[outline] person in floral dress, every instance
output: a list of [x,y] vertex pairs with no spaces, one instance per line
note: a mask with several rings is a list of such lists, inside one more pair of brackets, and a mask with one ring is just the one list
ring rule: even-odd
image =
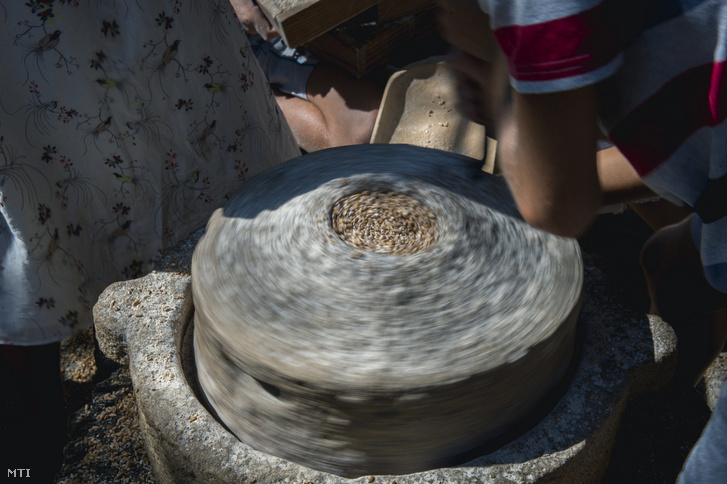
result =
[[249,48],[248,41],[227,0],[12,0],[0,2],[0,224],[0,363],[17,386],[14,390],[33,423],[27,434],[43,431],[47,455],[34,464],[57,469],[58,445],[65,433],[59,375],[59,342],[92,324],[92,307],[101,291],[114,281],[138,277],[147,272],[162,252],[205,224],[212,210],[222,205],[232,192],[261,171],[299,155],[300,151]]

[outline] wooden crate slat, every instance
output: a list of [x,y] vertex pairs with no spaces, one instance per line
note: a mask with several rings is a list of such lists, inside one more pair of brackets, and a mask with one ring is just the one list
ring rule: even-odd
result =
[[317,38],[307,46],[315,54],[334,63],[357,78],[361,78],[376,67],[384,63],[392,52],[405,44],[421,39],[432,33],[436,30],[436,24],[432,10],[395,20],[384,24],[358,28],[340,27]]
[[416,14],[435,7],[437,3],[436,0],[383,0],[377,5],[378,15],[378,22],[383,23],[406,16]]
[[297,47],[312,40],[371,7],[378,4],[380,0],[257,0],[259,6],[274,27],[278,30],[288,46]]

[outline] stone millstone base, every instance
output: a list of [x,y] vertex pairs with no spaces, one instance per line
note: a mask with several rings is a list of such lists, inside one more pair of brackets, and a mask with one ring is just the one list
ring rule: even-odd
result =
[[201,387],[223,423],[251,447],[324,471],[351,477],[375,473],[406,474],[461,462],[463,455],[494,440],[531,412],[561,379],[572,357],[583,276],[582,258],[576,241],[535,230],[521,219],[503,179],[481,171],[479,161],[452,153],[404,145],[363,145],[319,151],[294,159],[254,177],[213,215],[193,257],[192,274],[195,315],[195,355]]
[[[136,280],[110,285],[94,307],[96,336],[101,350],[107,357],[130,367],[139,414],[140,425],[156,480],[161,484],[197,483],[202,484],[255,483],[378,484],[491,483],[600,482],[607,466],[626,402],[632,395],[657,389],[671,377],[675,360],[675,337],[668,325],[659,319],[627,310],[616,301],[605,277],[586,260],[582,308],[578,323],[583,342],[578,366],[565,393],[549,413],[513,440],[462,465],[401,476],[388,475],[350,479],[319,471],[259,452],[241,442],[215,419],[200,401],[193,378],[187,379],[185,373],[194,371],[189,340],[185,351],[181,350],[192,321],[191,280],[188,270],[192,250],[179,248],[181,254],[171,252],[162,270]],[[199,232],[179,246],[195,245],[200,236]]]

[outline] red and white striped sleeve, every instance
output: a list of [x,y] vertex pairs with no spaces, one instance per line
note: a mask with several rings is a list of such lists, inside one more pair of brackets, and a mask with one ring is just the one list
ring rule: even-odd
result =
[[612,75],[621,64],[621,48],[613,28],[605,19],[607,15],[606,8],[601,0],[517,0],[511,1],[479,0],[480,6],[489,14],[493,31],[509,63],[511,82],[516,90],[523,93],[542,93],[569,90],[595,83]]

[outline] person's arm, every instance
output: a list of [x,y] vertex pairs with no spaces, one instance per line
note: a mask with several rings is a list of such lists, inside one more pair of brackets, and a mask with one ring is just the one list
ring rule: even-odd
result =
[[531,224],[559,235],[578,236],[586,230],[600,207],[649,197],[654,195],[643,183],[636,172],[615,147],[596,154],[597,120],[596,87],[588,86],[576,90],[547,94],[518,94],[509,86],[507,64],[501,51],[493,55],[494,36],[489,28],[489,17],[479,10],[475,0],[440,0],[440,21],[446,39],[459,49],[449,60],[459,76],[460,107],[472,119],[486,126],[488,135],[498,139],[498,162],[502,167],[517,203],[525,219]]
[[611,147],[597,153],[597,162],[598,174],[602,192],[602,205],[606,207],[613,206],[654,197],[655,193],[648,188],[643,182],[634,168],[616,147]]
[[245,31],[249,34],[259,34],[265,40],[271,40],[280,35],[272,26],[254,0],[229,0],[232,6]]
[[499,160],[518,207],[527,223],[557,235],[576,237],[584,233],[592,222],[601,204],[602,197],[596,161],[596,139],[598,131],[596,121],[597,105],[594,86],[587,86],[576,90],[545,94],[521,94],[514,91],[511,112],[501,117],[498,142]]
[[601,204],[601,194],[596,161],[596,143],[597,129],[595,88],[591,86],[577,90],[548,94],[518,94],[508,84],[506,61],[500,53],[492,63],[483,61],[470,54],[462,52],[450,58],[460,80],[460,106],[469,117],[487,127],[488,134],[498,140],[498,160],[525,221],[537,227],[559,235],[580,236],[590,224]]
[[489,16],[481,10],[476,1],[470,0],[439,0],[438,4],[439,8],[437,18],[444,39],[452,45],[466,53],[480,60],[492,61],[499,49],[494,34],[489,26]]
[[501,117],[504,110],[508,109],[511,103],[511,91],[505,57],[498,50],[493,56],[493,61],[484,61],[460,49],[455,49],[450,52],[448,59],[457,77],[459,95],[458,108],[472,120],[486,127],[488,137],[497,138],[497,124],[495,120]]
[[596,139],[597,133],[595,91],[593,87],[552,94],[519,94],[509,88],[506,63],[489,28],[489,18],[473,0],[440,0],[440,19],[445,39],[461,51],[450,58],[460,81],[460,106],[472,119],[486,125],[489,134],[498,140],[498,159],[516,202],[525,220],[536,227],[561,235],[577,236],[583,233],[590,224],[601,204],[601,196],[596,165]]

